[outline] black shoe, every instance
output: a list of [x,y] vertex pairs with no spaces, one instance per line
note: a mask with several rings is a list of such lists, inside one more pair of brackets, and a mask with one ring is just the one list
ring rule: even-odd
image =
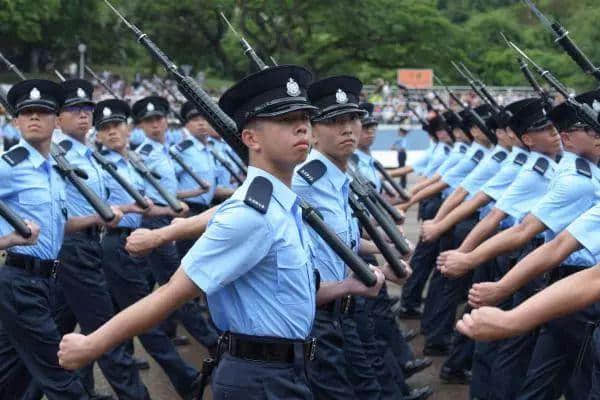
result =
[[410,342],[418,336],[418,332],[416,330],[412,329],[408,330],[403,332],[403,337],[406,343]]
[[135,357],[133,357],[134,365],[140,370],[147,370],[150,368],[150,364],[149,363],[146,359]]
[[440,374],[440,378],[444,383],[449,384],[453,384],[466,385],[470,384],[471,379],[472,375],[470,371],[466,370],[453,370],[447,367],[442,367]]
[[190,341],[188,337],[186,336],[174,336],[176,337],[172,337],[171,340],[174,346],[182,346],[189,345],[190,343]]
[[400,307],[396,313],[396,316],[401,319],[417,320],[421,319],[422,315],[422,314],[419,310],[402,307]]
[[411,390],[409,394],[402,397],[402,400],[424,400],[431,396],[433,394],[433,390],[428,386],[423,387]]
[[404,366],[402,367],[405,379],[407,379],[413,375],[431,366],[432,364],[432,360],[428,358],[417,358],[404,364]]
[[183,400],[194,400],[202,397],[200,394],[201,389],[202,374],[198,373],[191,386],[190,392],[184,396],[183,395]]
[[426,345],[423,350],[423,355],[428,356],[445,356],[449,355],[451,349],[447,346],[441,345]]

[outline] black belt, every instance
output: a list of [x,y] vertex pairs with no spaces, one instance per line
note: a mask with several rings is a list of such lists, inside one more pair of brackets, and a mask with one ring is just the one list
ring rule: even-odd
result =
[[101,234],[102,228],[102,227],[95,225],[94,225],[79,231],[68,234],[68,236],[83,236],[88,237],[94,239],[99,239]]
[[45,278],[54,277],[56,274],[57,269],[60,263],[59,260],[43,260],[32,256],[15,253],[8,253],[5,262],[6,265],[24,270],[32,274]]
[[323,304],[317,307],[318,310],[333,313],[347,314],[351,314],[354,312],[356,303],[354,298],[349,295],[339,299]]
[[302,356],[305,360],[313,360],[316,352],[316,338],[312,338],[306,341],[296,341],[283,339],[248,336],[230,333],[225,333],[219,338],[218,349],[219,356],[227,351],[231,356],[243,359],[257,361],[274,362],[293,363],[296,355],[296,345],[301,344],[303,353]]
[[115,228],[108,228],[107,231],[107,235],[115,235],[122,236],[124,235],[129,236],[134,230],[134,228],[121,227],[117,227]]

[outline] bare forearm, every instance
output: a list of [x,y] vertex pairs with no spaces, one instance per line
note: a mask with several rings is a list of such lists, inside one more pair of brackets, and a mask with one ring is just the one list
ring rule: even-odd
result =
[[160,238],[161,243],[166,243],[172,241],[191,239],[196,239],[202,235],[206,229],[208,223],[216,211],[217,207],[216,206],[208,210],[207,210],[202,213],[192,217],[186,218],[178,223],[160,228],[156,230],[157,234]]
[[325,304],[345,296],[349,294],[349,290],[348,285],[346,280],[335,282],[322,282],[318,291],[316,300],[317,306]]
[[470,252],[494,233],[502,220],[506,215],[498,209],[495,209],[489,214],[474,227],[462,243],[458,250],[462,252]]
[[214,197],[219,200],[224,200],[228,198],[234,193],[233,189],[221,187],[217,187],[215,191]]
[[500,286],[505,289],[506,293],[512,294],[532,280],[557,267],[572,253],[580,248],[579,243],[567,232],[554,240],[543,245],[524,258],[507,273],[499,282]]
[[522,223],[500,232],[484,242],[470,253],[477,266],[498,256],[521,248],[539,232],[529,229]]
[[439,221],[446,216],[449,212],[457,207],[466,197],[468,193],[462,188],[458,187],[455,191],[453,191],[451,195],[447,197],[438,210],[435,217],[434,216],[434,221]]
[[205,191],[205,190],[199,187],[198,188],[190,190],[182,191],[177,192],[177,198],[181,200],[193,197],[196,197],[206,192]]
[[600,300],[600,268],[597,266],[572,275],[555,283],[532,297],[520,305],[509,313],[514,322],[518,323],[522,328],[523,332],[529,331],[542,324],[556,318],[572,313]]
[[399,168],[389,171],[389,174],[393,177],[401,177],[410,173],[414,171],[413,167],[409,165],[401,168]]
[[452,210],[438,222],[441,232],[444,233],[448,231],[457,224],[471,216],[481,207],[488,203],[491,200],[485,195],[480,193],[474,198],[461,204],[456,208]]
[[367,256],[379,253],[380,252],[376,245],[371,240],[367,240],[362,238],[360,239],[359,254],[362,256]]
[[411,205],[418,203],[423,200],[427,199],[441,192],[449,186],[442,182],[437,182],[420,191],[410,199],[408,203]]
[[78,232],[93,226],[97,226],[101,224],[100,216],[96,215],[88,215],[90,216],[73,217],[68,219],[65,229],[65,232],[69,234],[72,233]]
[[159,323],[186,302],[201,294],[198,288],[194,285],[180,267],[166,285],[162,286],[151,294],[119,313],[93,333],[89,337],[98,356],[124,341],[148,330]]

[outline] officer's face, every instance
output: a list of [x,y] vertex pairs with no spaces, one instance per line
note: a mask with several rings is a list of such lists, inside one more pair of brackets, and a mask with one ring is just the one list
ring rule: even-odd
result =
[[116,122],[116,121],[101,125],[100,129],[98,130],[97,139],[105,146],[117,152],[121,152],[126,148],[128,144],[129,130],[127,124],[123,122]]
[[450,144],[452,143],[452,139],[448,132],[445,130],[439,130],[435,132],[435,134],[439,141],[444,142],[442,143]]
[[153,140],[160,142],[164,141],[166,131],[168,126],[166,118],[162,116],[154,116],[145,118],[138,124],[148,137],[149,137]]
[[510,149],[511,148],[513,144],[513,140],[512,139],[504,129],[496,129],[496,135],[498,140],[498,144],[508,149]]
[[562,139],[565,149],[592,160],[596,162],[600,156],[600,134],[596,133],[593,129],[573,129],[561,134]]
[[491,144],[489,140],[486,135],[482,132],[480,128],[476,126],[473,126],[470,131],[473,136],[475,141],[480,144],[487,147]]
[[456,140],[462,142],[466,143],[470,142],[469,138],[468,137],[461,128],[454,128],[452,131]]
[[374,126],[362,127],[360,136],[359,138],[358,147],[362,149],[369,149],[373,143],[375,139],[377,127],[373,125]]
[[200,116],[196,116],[187,122],[186,127],[191,134],[195,137],[199,139],[204,139],[208,135],[212,136],[217,134],[213,127],[212,127],[204,117]]
[[53,131],[56,125],[56,114],[43,109],[30,108],[19,113],[16,122],[17,126],[25,140],[30,143],[37,143],[47,141],[51,139]]
[[84,138],[87,133],[90,129],[92,125],[92,119],[93,107],[89,105],[76,105],[74,106],[66,107],[61,110],[58,120],[59,125],[62,131],[67,134],[74,135],[78,138]]
[[561,150],[561,140],[558,132],[552,124],[550,126],[539,131],[529,132],[525,133],[522,137],[523,142],[533,150],[546,154],[554,155],[559,153]]
[[312,129],[309,116],[305,111],[298,111],[270,118],[260,118],[248,123],[242,133],[242,139],[250,150],[252,162],[256,164],[259,159],[282,170],[291,169],[306,159],[309,147],[309,138]]
[[346,114],[317,123],[314,128],[313,135],[315,146],[319,151],[328,156],[341,161],[346,162],[356,149],[359,137],[362,127],[358,114],[353,113]]

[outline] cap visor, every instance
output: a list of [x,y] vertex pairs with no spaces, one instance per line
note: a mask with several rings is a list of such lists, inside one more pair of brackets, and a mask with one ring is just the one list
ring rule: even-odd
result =
[[298,111],[307,111],[311,114],[317,114],[319,109],[311,104],[305,103],[299,103],[295,104],[289,104],[282,108],[269,112],[262,112],[254,116],[257,117],[272,117],[286,114]]
[[344,108],[333,110],[324,114],[322,114],[312,120],[316,122],[334,118],[342,115],[351,114],[357,114],[360,118],[368,114],[367,111],[354,107],[347,107],[349,108]]

